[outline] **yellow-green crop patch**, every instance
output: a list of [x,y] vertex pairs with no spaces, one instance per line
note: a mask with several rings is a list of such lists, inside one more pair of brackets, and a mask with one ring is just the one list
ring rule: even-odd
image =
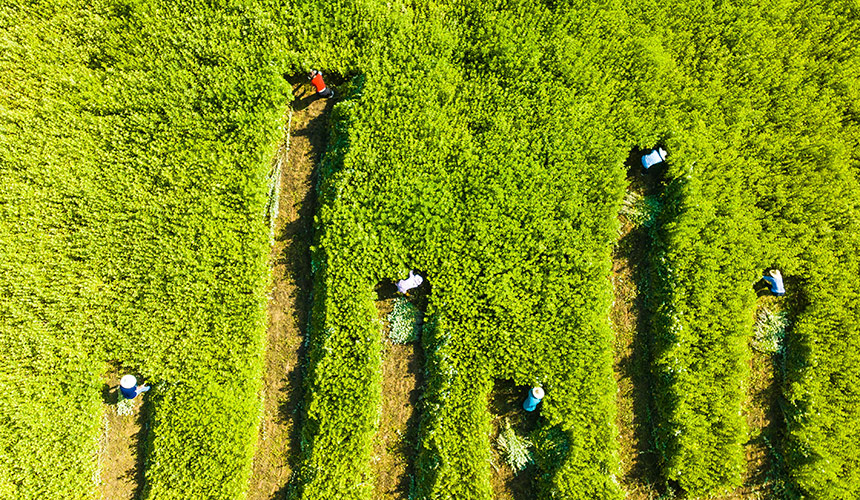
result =
[[241,498],[245,493],[258,420],[266,276],[265,176],[290,92],[278,67],[274,25],[255,2],[234,2],[220,6],[198,3],[97,1],[93,2],[36,2],[0,6],[0,145],[0,262],[0,352],[0,499],[95,499],[103,376],[110,360],[145,378],[154,388],[144,396],[150,406],[144,494],[146,498]]
[[0,3],[0,482],[0,499],[95,498],[102,375],[112,361],[150,381],[144,499],[244,498],[259,416],[267,266],[266,175],[290,92],[282,75],[316,68],[345,77],[331,116],[330,139],[319,173],[313,256],[313,303],[309,336],[301,459],[289,495],[309,500],[373,499],[370,459],[380,408],[380,339],[373,286],[420,269],[432,288],[422,336],[427,362],[412,499],[490,499],[489,393],[495,377],[545,388],[534,443],[535,498],[616,499],[624,495],[617,482],[610,327],[610,250],[616,239],[626,159],[631,149],[663,144],[670,152],[657,219],[649,226],[655,242],[649,292],[655,407],[649,416],[665,485],[694,497],[728,492],[741,481],[745,433],[742,413],[755,281],[766,267],[778,266],[786,277],[789,321],[782,368],[786,440],[773,444],[787,480],[778,494],[827,500],[860,495],[860,451],[851,432],[860,426],[858,267],[860,16],[854,3],[792,0],[770,5],[635,0],[626,2],[334,0],[330,1],[230,0],[215,3],[127,0]]

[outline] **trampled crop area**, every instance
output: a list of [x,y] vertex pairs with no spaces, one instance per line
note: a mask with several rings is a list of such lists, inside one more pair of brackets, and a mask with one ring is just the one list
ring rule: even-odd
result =
[[[243,0],[216,3],[106,0],[0,4],[0,499],[95,499],[105,495],[103,472],[107,381],[127,370],[153,385],[143,399],[139,474],[129,478],[142,499],[464,499],[776,498],[840,499],[860,496],[860,453],[854,433],[860,426],[860,259],[860,184],[860,11],[853,2],[786,2],[770,5],[681,2],[428,2]],[[383,383],[405,360],[390,363],[377,303],[412,269],[424,276],[416,346],[421,374],[401,384]],[[621,229],[619,215],[640,225],[635,271],[637,327],[623,334],[609,318],[621,281],[610,279]],[[302,114],[312,97],[293,100],[291,85],[311,68],[322,69],[336,97],[291,125],[289,110]],[[509,409],[496,416],[500,389],[523,392],[536,385],[547,393],[534,415]],[[634,385],[612,370],[616,337],[636,337]],[[271,233],[270,192],[292,168],[310,178],[280,196],[282,217]],[[284,132],[289,129],[320,150],[273,170],[273,157],[285,158]],[[785,326],[764,351],[759,322],[764,304],[778,308]],[[753,284],[774,266],[785,275],[786,296],[767,300]],[[772,365],[773,399],[754,399],[755,363]],[[669,151],[668,164],[641,173],[638,153],[659,144]],[[397,462],[401,488],[377,492],[381,464]],[[303,339],[279,342],[272,325],[288,321]],[[517,466],[500,463],[512,442],[525,449]],[[759,412],[776,415],[766,431],[748,424]],[[498,478],[517,475],[519,483],[505,491]],[[380,428],[394,421],[411,426],[406,432]],[[421,396],[384,393],[402,385]],[[286,268],[296,286],[280,286]],[[649,185],[646,199],[629,183]],[[273,303],[296,309],[272,315]]]

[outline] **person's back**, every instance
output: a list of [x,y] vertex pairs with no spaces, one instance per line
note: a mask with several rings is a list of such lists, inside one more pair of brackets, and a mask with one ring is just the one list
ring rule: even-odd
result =
[[123,397],[127,399],[134,399],[137,395],[137,390],[134,386],[129,388],[121,386],[120,387],[120,391]]
[[333,97],[334,93],[331,89],[327,88],[322,76],[321,72],[317,70],[312,70],[310,75],[311,83],[317,91],[317,95],[321,97],[329,98]]
[[642,156],[641,161],[644,169],[646,170],[653,166],[658,164],[664,162],[667,156],[666,151],[662,147],[657,149],[651,150],[651,152],[647,154]]
[[319,93],[323,92],[326,88],[321,72],[315,71],[311,80],[311,84],[315,87],[316,91]]
[[423,283],[423,279],[420,275],[414,274],[414,272],[410,270],[409,275],[406,279],[398,281],[396,285],[399,292],[405,294],[410,290],[419,286]]
[[761,278],[769,284],[770,292],[777,296],[785,295],[785,291],[782,277],[780,271],[776,269],[773,269],[766,275]]

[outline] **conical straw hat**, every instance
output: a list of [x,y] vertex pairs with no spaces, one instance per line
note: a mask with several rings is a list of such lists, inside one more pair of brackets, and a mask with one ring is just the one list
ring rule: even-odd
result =
[[121,387],[129,389],[135,387],[136,383],[136,379],[133,375],[127,374],[129,375],[124,375],[121,379],[120,383]]

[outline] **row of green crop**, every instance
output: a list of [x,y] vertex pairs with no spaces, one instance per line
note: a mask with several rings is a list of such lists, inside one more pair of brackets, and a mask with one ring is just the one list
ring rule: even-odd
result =
[[859,486],[854,468],[860,452],[845,432],[857,426],[860,415],[860,395],[852,389],[859,376],[851,361],[857,340],[856,280],[844,278],[855,274],[856,262],[857,152],[856,86],[859,62],[849,49],[856,18],[848,6],[789,3],[763,10],[749,6],[675,4],[643,13],[647,18],[667,20],[653,26],[653,38],[665,56],[667,104],[662,113],[671,159],[653,255],[656,270],[648,303],[654,315],[655,444],[662,457],[663,476],[693,496],[714,494],[739,486],[745,466],[742,446],[748,437],[740,407],[746,390],[754,283],[768,267],[779,267],[787,277],[788,297],[795,324],[788,337],[784,370],[788,440],[777,447],[784,455],[790,484],[779,494],[809,498],[845,498],[856,496]]
[[76,156],[92,158],[92,141],[74,140],[88,124],[70,112],[75,108],[65,102],[68,54],[76,54],[75,43],[62,35],[63,27],[77,21],[71,13],[14,12],[4,8],[0,13],[0,50],[4,55],[0,63],[0,176],[0,369],[0,499],[93,498],[100,423],[101,365],[88,357],[88,334],[92,329],[84,305],[101,287],[80,259],[88,242],[76,233],[76,221],[84,208],[88,176],[68,168],[64,159]]
[[[664,93],[658,102],[658,126],[671,154],[653,240],[650,285],[645,305],[651,318],[652,396],[654,411],[652,418],[653,444],[660,459],[661,474],[668,483],[694,497],[724,492],[739,485],[745,468],[743,444],[747,439],[746,423],[741,411],[748,375],[749,343],[755,297],[752,286],[761,272],[754,257],[761,229],[751,208],[756,204],[749,182],[760,170],[748,162],[745,150],[758,122],[755,110],[762,100],[749,76],[743,81],[734,76],[752,72],[761,58],[757,45],[763,33],[735,39],[737,31],[759,22],[760,13],[751,8],[689,3],[657,6],[641,14],[651,28],[649,46],[651,68]],[[751,54],[748,59],[738,58],[739,53]],[[656,24],[651,19],[666,19]]]
[[[625,151],[621,122],[635,119],[636,105],[626,106],[618,119],[606,124],[617,98],[628,90],[591,71],[601,50],[627,43],[623,33],[613,34],[615,23],[626,19],[622,11],[516,2],[496,6],[453,1],[433,4],[322,4],[308,7],[308,32],[297,33],[297,45],[316,55],[323,67],[362,70],[362,88],[342,89],[340,95],[352,97],[334,106],[332,141],[321,167],[313,316],[309,340],[308,415],[303,434],[304,460],[294,492],[301,498],[372,498],[372,478],[368,477],[372,433],[378,423],[378,358],[381,347],[369,310],[371,289],[377,282],[402,277],[410,267],[423,270],[433,287],[428,313],[437,326],[425,329],[426,380],[413,491],[414,498],[491,498],[488,394],[494,378],[509,378],[520,384],[541,384],[547,391],[540,427],[534,436],[539,498],[618,498],[613,417],[614,384],[611,374],[609,251],[617,229],[614,214],[620,202]],[[625,76],[633,66],[621,53],[600,61]],[[332,13],[334,26],[316,27],[312,20]],[[352,47],[365,36],[363,51]],[[337,12],[350,12],[350,19],[339,19]]]
[[[613,29],[626,20],[622,11],[595,7],[509,2],[502,5],[457,5],[456,15],[463,26],[460,64],[467,91],[474,99],[464,98],[466,121],[477,154],[464,181],[468,195],[456,254],[478,262],[477,274],[467,289],[452,279],[451,288],[462,292],[450,298],[433,297],[444,305],[447,363],[456,373],[438,409],[428,409],[424,415],[418,475],[420,498],[463,498],[489,498],[486,434],[475,437],[471,430],[489,427],[485,396],[493,378],[506,378],[522,385],[540,384],[546,391],[539,428],[534,433],[536,471],[535,498],[618,498],[622,494],[612,475],[616,472],[613,401],[615,390],[611,374],[611,335],[606,320],[609,307],[609,248],[616,234],[615,217],[621,191],[623,147],[621,119],[612,115],[614,102],[624,91],[588,69],[608,47],[626,47],[628,42]],[[621,50],[601,59],[606,70],[627,74]],[[469,270],[459,268],[457,273],[468,276]],[[435,368],[428,364],[428,380]]]
[[265,178],[290,91],[282,77],[274,39],[277,34],[268,14],[253,2],[198,3],[101,1],[97,2],[42,2],[0,8],[0,41],[3,45],[0,108],[2,246],[0,350],[4,351],[0,382],[0,499],[96,498],[99,479],[98,463],[109,465],[114,456],[97,457],[103,380],[109,362],[118,363],[154,387],[145,397],[150,417],[145,448],[144,498],[242,498],[246,491],[260,410],[258,396],[264,335],[267,238],[262,214],[265,203]]
[[[745,422],[740,412],[747,377],[748,343],[754,300],[752,285],[757,277],[751,251],[758,231],[743,207],[744,198],[720,182],[709,182],[694,172],[686,182],[678,181],[664,193],[658,235],[653,249],[657,274],[651,277],[654,283],[649,296],[649,308],[653,318],[652,354],[655,414],[654,444],[662,459],[661,467],[667,479],[674,481],[685,491],[696,496],[722,491],[738,486],[745,466],[742,446],[746,438]],[[673,161],[680,163],[688,159],[677,145],[673,150]]]
[[794,49],[784,56],[784,75],[772,91],[776,105],[769,112],[771,139],[760,152],[773,167],[758,192],[766,215],[762,223],[771,238],[768,255],[787,269],[792,326],[787,337],[782,375],[786,437],[781,449],[790,479],[789,497],[824,499],[856,498],[860,493],[860,446],[851,431],[860,425],[860,369],[857,352],[860,347],[860,282],[856,277],[860,271],[858,224],[860,205],[860,185],[857,178],[860,165],[860,54],[856,50],[860,28],[860,10],[851,2],[816,2],[799,4],[790,11]]

